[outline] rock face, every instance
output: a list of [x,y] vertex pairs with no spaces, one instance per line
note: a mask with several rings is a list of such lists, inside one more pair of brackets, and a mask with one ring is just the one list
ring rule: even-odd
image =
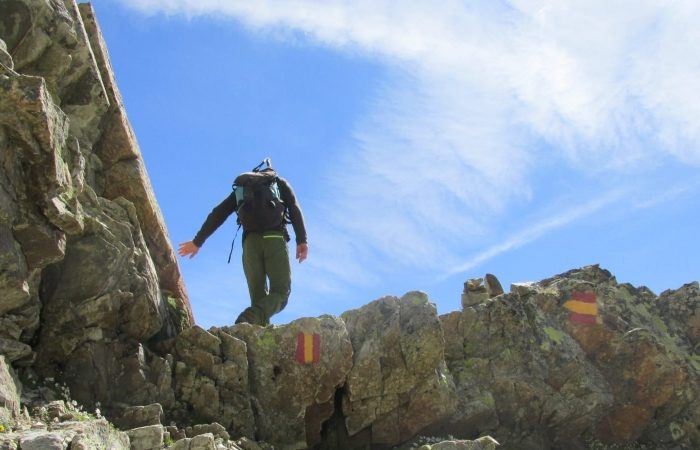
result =
[[334,411],[335,392],[343,385],[352,366],[352,347],[344,322],[336,317],[324,316],[319,318],[306,318],[297,320],[283,327],[268,328],[246,325],[229,328],[230,333],[246,343],[249,362],[249,391],[257,432],[255,437],[282,447],[302,449],[321,441],[320,435],[323,423],[331,417]]
[[342,408],[348,433],[351,437],[367,429],[372,443],[389,445],[408,440],[425,427],[452,414],[455,407],[455,387],[451,376],[446,369],[444,355],[444,336],[435,308],[424,293],[412,292],[401,298],[386,297],[371,303],[360,309],[346,312],[342,316],[348,327],[354,350],[353,365],[346,382]]
[[613,276],[594,265],[533,284],[515,285],[512,292],[441,317],[446,337],[446,361],[458,388],[458,411],[439,428],[465,437],[464,430],[493,435],[500,443],[521,449],[564,448],[589,437],[610,444],[623,444],[636,441],[653,443],[658,448],[692,448],[699,443],[697,398],[700,393],[697,358],[691,338],[693,318],[698,309],[697,283],[657,297],[647,289],[617,284]]
[[0,354],[0,423],[8,422],[10,418],[19,414],[20,400],[21,389],[15,374],[11,367],[7,363],[4,356]]
[[32,365],[47,377],[63,367],[62,377],[71,387],[74,397],[85,402],[137,402],[158,397],[158,380],[148,375],[158,373],[146,344],[150,340],[173,337],[192,317],[174,255],[135,140],[114,81],[105,47],[89,5],[77,6],[74,1],[13,0],[0,2],[0,156],[3,168],[0,178],[0,335],[0,350],[7,360],[19,366]]
[[[497,440],[506,450],[585,448],[591,440],[605,445],[639,443],[658,449],[700,448],[700,289],[696,282],[657,296],[645,288],[618,283],[610,273],[593,265],[535,283],[515,284],[507,294],[494,275],[466,281],[460,311],[440,316],[425,294],[415,291],[400,297],[385,297],[336,317],[303,318],[283,326],[263,328],[246,324],[204,330],[194,324],[175,258],[113,75],[107,52],[91,7],[68,0],[7,0],[0,2],[0,406],[0,448],[158,448],[175,440],[173,448],[193,449],[236,448],[323,449],[387,448],[408,443],[418,436],[452,436],[423,448],[495,448]],[[54,381],[68,385],[71,398],[104,414],[129,433],[115,431],[103,418],[67,410]],[[39,423],[32,423],[29,411],[38,411]]]

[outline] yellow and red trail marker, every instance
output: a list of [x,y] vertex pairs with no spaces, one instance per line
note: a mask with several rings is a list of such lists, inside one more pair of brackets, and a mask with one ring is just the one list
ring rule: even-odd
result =
[[309,333],[299,332],[297,336],[296,358],[299,363],[308,364],[320,362],[320,335],[316,333]]
[[597,306],[597,299],[594,291],[584,291],[580,292],[573,292],[570,299],[564,303],[564,307],[570,311],[570,319],[572,322],[584,324],[596,324],[598,311]]

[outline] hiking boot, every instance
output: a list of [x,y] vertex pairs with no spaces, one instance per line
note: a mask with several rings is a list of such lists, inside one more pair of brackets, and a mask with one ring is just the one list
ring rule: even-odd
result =
[[245,323],[257,325],[263,325],[259,319],[255,311],[252,307],[248,307],[239,315],[234,324]]

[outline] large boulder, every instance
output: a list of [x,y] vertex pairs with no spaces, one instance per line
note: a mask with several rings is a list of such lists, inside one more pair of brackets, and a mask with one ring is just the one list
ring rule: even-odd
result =
[[254,437],[256,428],[250,394],[249,365],[247,347],[244,341],[229,334],[231,330],[213,329],[209,332],[195,325],[181,333],[177,338],[174,345],[176,361],[174,369],[174,386],[178,403],[173,415],[183,423],[208,423],[217,422],[232,432],[236,436]]
[[700,393],[700,366],[692,336],[700,302],[696,283],[684,287],[676,291],[668,291],[658,298],[646,288],[635,288],[628,284],[616,284],[612,276],[609,285],[596,286],[600,319],[594,327],[572,327],[570,333],[606,378],[611,387],[615,400],[612,407],[596,426],[595,435],[603,442],[618,444],[636,440],[653,443],[661,447],[679,446],[692,448],[700,446],[700,431],[697,426],[700,416],[697,404]]
[[114,423],[123,429],[129,429],[162,424],[164,410],[161,404],[155,403],[154,404],[142,406],[134,406],[126,408],[121,417],[115,420]]
[[[534,449],[583,445],[586,440],[595,439],[608,444],[627,444],[638,440],[662,446],[697,445],[697,408],[692,405],[698,394],[698,377],[692,354],[683,350],[683,338],[670,335],[663,316],[656,312],[664,305],[647,289],[621,285],[608,272],[592,265],[536,283],[514,285],[511,293],[498,296],[441,317],[447,338],[446,359],[459,391],[457,412],[438,429],[469,439],[484,433],[492,434],[499,442],[522,449]],[[693,302],[686,302],[685,308],[695,309]],[[687,293],[678,295],[687,300]]]
[[439,322],[435,306],[429,302],[425,293],[412,292],[400,297],[384,297],[359,309],[345,312],[341,317],[345,321],[354,350],[353,365],[348,377],[342,402],[342,409],[348,434],[352,436],[364,431],[369,433],[371,443],[377,445],[394,445],[405,441],[435,422],[450,416],[455,411],[455,387],[445,365],[444,352],[445,343],[443,330]]
[[514,294],[498,296],[464,308],[462,312],[450,313],[441,317],[446,337],[446,360],[457,386],[459,403],[456,414],[450,417],[443,429],[459,437],[474,438],[487,433],[492,434],[500,442],[506,444],[516,441],[521,448],[547,448],[552,445],[561,445],[581,433],[599,420],[612,402],[610,388],[601,373],[587,359],[577,343],[562,330],[563,324],[551,314],[559,312],[550,305],[559,303],[561,296],[556,290],[534,290],[521,289]]
[[158,450],[162,448],[164,443],[164,428],[160,425],[151,425],[133,429],[126,431],[129,438],[132,450]]
[[332,416],[335,410],[335,397],[338,390],[345,382],[352,365],[353,350],[344,321],[332,316],[322,316],[318,318],[304,318],[279,327],[262,327],[243,324],[221,330],[245,342],[248,356],[250,394],[254,412],[257,432],[255,437],[283,449],[300,449],[314,446],[321,441],[322,424]]

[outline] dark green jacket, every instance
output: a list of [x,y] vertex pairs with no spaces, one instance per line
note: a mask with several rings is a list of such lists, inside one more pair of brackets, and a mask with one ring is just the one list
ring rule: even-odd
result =
[[[286,208],[286,213],[293,227],[297,244],[307,243],[307,238],[303,215],[294,193],[290,185],[285,179],[278,177],[277,184],[280,192],[280,196]],[[232,192],[229,196],[213,209],[196,235],[192,242],[198,247],[201,247],[209,236],[215,232],[226,220],[230,215],[236,211],[237,205],[235,194]],[[290,240],[286,228],[284,221],[278,228],[265,231],[281,231],[287,240]],[[246,233],[244,229],[243,239],[245,239]]]

